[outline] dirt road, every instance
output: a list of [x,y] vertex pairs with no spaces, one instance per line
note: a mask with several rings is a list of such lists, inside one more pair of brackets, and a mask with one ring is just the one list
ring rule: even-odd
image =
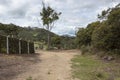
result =
[[39,55],[40,54],[38,57],[40,60],[40,62],[37,62],[37,63],[30,66],[28,64],[29,68],[25,72],[20,74],[12,79],[13,80],[26,80],[30,78],[30,77],[34,80],[72,80],[71,73],[71,58],[78,53],[76,50],[70,50],[66,51],[48,51],[50,52],[46,51],[38,51]]

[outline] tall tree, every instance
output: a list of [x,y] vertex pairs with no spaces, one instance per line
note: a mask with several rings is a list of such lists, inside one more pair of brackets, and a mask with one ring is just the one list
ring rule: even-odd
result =
[[[94,30],[92,37],[92,42],[94,47],[100,50],[100,49],[108,51],[111,51],[118,52],[119,55],[120,49],[120,4],[118,4],[118,5],[112,8],[108,9],[106,14],[105,17],[106,15],[106,20],[102,21],[99,27]],[[103,16],[102,14],[101,16]]]
[[[57,12],[49,6],[45,6],[44,2],[43,5],[43,7],[41,12],[40,13],[41,19],[43,23],[44,27],[45,25],[46,30],[51,31],[51,30],[54,26],[55,21],[59,19],[59,17],[61,14],[61,12],[57,13],[59,12]],[[48,32],[48,50],[50,46],[50,35]]]

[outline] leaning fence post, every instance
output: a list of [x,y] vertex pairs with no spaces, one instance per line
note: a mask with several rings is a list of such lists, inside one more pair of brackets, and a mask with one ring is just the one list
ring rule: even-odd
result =
[[7,38],[6,41],[7,45],[6,43],[7,49],[7,54],[9,54],[9,36],[5,37]]
[[29,46],[29,41],[27,42],[28,48],[28,55],[30,52],[29,49],[30,51]]
[[19,54],[21,54],[21,39],[19,39]]

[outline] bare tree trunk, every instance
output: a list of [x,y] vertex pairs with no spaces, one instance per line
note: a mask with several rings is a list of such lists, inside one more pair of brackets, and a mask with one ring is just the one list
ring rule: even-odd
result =
[[50,48],[50,32],[49,34],[50,30],[50,26],[48,24],[48,30],[47,28],[48,32],[48,42],[47,45],[49,51]]
[[48,41],[47,46],[49,50],[50,48],[50,35],[48,31]]

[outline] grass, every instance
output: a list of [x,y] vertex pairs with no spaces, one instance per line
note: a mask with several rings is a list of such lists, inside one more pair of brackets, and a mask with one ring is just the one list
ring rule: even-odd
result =
[[27,80],[36,80],[38,79],[33,79],[31,76],[26,79]]
[[48,74],[50,75],[51,74],[49,70]]
[[33,80],[32,77],[30,77],[25,80]]
[[79,55],[75,56],[72,60],[72,66],[73,78],[76,78],[82,80],[120,80],[120,65],[119,63],[111,62],[105,62],[96,58],[95,56],[91,55],[87,56],[89,55],[81,56],[83,55]]

